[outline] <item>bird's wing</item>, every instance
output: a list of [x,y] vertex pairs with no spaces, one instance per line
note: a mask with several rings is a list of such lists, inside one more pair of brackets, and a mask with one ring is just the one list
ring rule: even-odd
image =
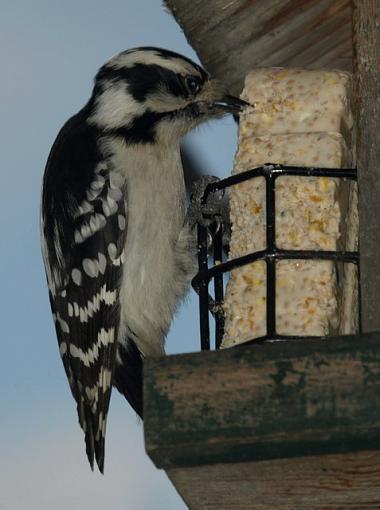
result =
[[95,459],[102,473],[104,464],[104,443],[107,414],[110,400],[120,318],[119,295],[119,283],[122,276],[123,256],[127,225],[127,215],[123,179],[112,171],[109,161],[103,160],[97,151],[96,134],[89,132],[87,127],[80,124],[71,128],[63,128],[52,150],[45,173],[42,207],[43,250],[47,269],[51,303],[61,355],[72,393],[77,403],[79,422],[85,433],[87,455],[92,467]]

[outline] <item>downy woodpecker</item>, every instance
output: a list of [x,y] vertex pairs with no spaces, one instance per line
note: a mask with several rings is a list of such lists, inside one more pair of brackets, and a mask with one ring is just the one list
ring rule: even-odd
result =
[[158,48],[143,47],[122,52],[107,62],[96,75],[94,88],[88,103],[62,127],[51,150],[44,173],[41,213],[42,248],[49,290],[49,296],[61,355],[72,393],[77,403],[79,422],[85,434],[87,456],[92,468],[95,458],[101,473],[104,467],[104,444],[107,416],[112,386],[116,386],[142,418],[142,365],[144,357],[164,353],[164,340],[177,305],[184,294],[195,271],[195,249],[193,227],[194,209],[185,214],[185,187],[180,155],[180,139],[199,123],[224,114],[239,112],[246,103],[229,95],[221,84],[211,79],[199,65],[176,53]]

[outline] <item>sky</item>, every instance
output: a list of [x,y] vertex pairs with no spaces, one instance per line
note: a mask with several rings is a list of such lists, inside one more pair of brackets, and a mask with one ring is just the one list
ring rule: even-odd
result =
[[[157,470],[144,452],[143,427],[123,398],[114,390],[108,421],[105,476],[90,471],[85,455],[83,436],[77,422],[75,405],[70,393],[59,355],[48,300],[39,242],[39,204],[43,171],[50,148],[59,129],[66,120],[84,105],[90,95],[93,78],[98,68],[113,55],[128,48],[142,45],[161,46],[198,60],[175,21],[157,0],[110,0],[103,2],[84,0],[0,0],[0,60],[1,64],[0,97],[1,172],[0,201],[1,285],[0,300],[1,336],[0,383],[0,510],[90,509],[137,510],[179,510],[187,508],[162,470]],[[236,128],[233,120],[226,118],[201,127],[189,137],[189,142],[205,173],[222,176],[229,175],[236,146]],[[167,340],[168,354],[199,350],[197,298],[191,293],[175,318]]]

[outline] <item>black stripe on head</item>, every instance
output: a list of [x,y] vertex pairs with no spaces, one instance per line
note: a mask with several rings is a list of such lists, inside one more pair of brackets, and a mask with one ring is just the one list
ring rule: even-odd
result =
[[140,102],[144,102],[148,94],[150,94],[156,91],[158,87],[160,77],[155,66],[149,66],[138,64],[131,67],[117,68],[106,65],[101,68],[96,77],[97,84],[101,84],[101,82],[106,81],[118,82],[122,81],[126,83],[127,89],[136,101]]
[[124,138],[127,143],[135,144],[138,143],[154,143],[156,138],[156,127],[162,118],[173,116],[173,112],[167,112],[157,113],[150,111],[146,111],[143,115],[134,118],[131,124],[127,127],[117,129],[110,131],[110,133]]
[[116,82],[121,81],[126,83],[127,89],[134,99],[141,103],[145,101],[148,95],[152,94],[161,89],[165,89],[170,94],[179,97],[188,98],[190,94],[185,85],[183,78],[173,71],[155,64],[150,65],[137,63],[130,67],[118,68],[106,65],[102,67],[98,73],[96,79],[96,85],[95,90],[97,94],[101,89],[101,82],[108,81]]
[[171,94],[180,97],[186,98],[189,94],[180,77],[174,72],[154,64],[149,65],[143,64],[136,64],[130,67],[120,68],[116,68],[109,66],[104,66],[99,72],[96,79],[98,84],[105,80],[109,80],[114,82],[121,81],[125,82],[127,87],[128,92],[132,95],[135,100],[139,102],[144,102],[149,94],[152,94],[162,88],[166,89]]

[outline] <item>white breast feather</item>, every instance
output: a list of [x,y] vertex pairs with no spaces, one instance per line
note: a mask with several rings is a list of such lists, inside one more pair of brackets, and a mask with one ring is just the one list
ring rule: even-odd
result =
[[123,278],[120,291],[121,317],[122,321],[119,338],[121,342],[125,341],[126,330],[133,332],[133,337],[140,350],[146,355],[163,353],[164,347],[164,340],[178,302],[185,292],[191,277],[195,271],[195,259],[191,249],[193,242],[193,235],[184,227],[185,207],[185,189],[179,149],[152,145],[138,146],[128,146],[120,140],[114,140],[107,146],[107,152],[113,152],[112,160],[114,169],[123,169],[127,184],[127,232]]

